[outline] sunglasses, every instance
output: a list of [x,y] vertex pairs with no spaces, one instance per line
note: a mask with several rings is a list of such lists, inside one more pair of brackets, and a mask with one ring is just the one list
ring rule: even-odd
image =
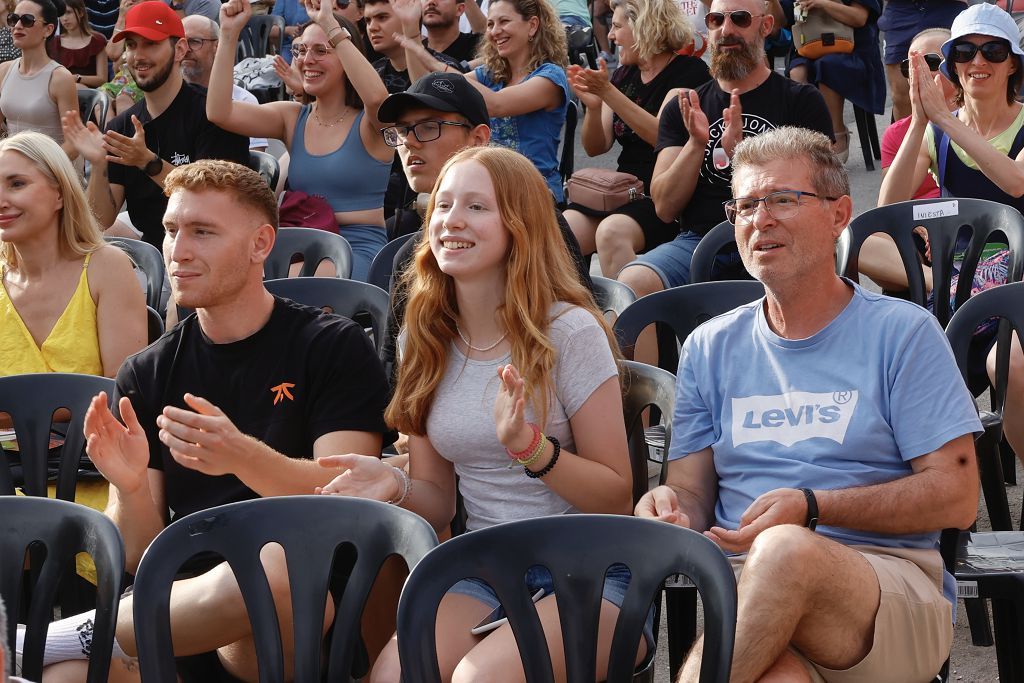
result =
[[705,15],[705,23],[707,28],[711,30],[716,30],[720,28],[724,25],[726,17],[730,18],[734,25],[740,28],[746,28],[750,26],[754,17],[762,17],[766,15],[761,14],[755,15],[748,11],[744,10],[738,10],[730,12],[710,12]]
[[[932,53],[926,53],[923,57],[930,71],[934,72],[938,70],[944,58],[940,54]],[[904,78],[909,78],[909,75],[911,60],[908,58],[903,60],[900,65],[900,70]]]
[[16,26],[20,22],[23,28],[32,28],[37,20],[35,16],[31,14],[23,14],[9,13],[7,16],[7,25],[12,28]]
[[1009,43],[1004,40],[992,40],[979,46],[966,41],[954,44],[950,50],[950,59],[957,63],[967,63],[973,60],[976,54],[980,51],[984,59],[991,63],[1002,63],[1008,59],[1011,49]]

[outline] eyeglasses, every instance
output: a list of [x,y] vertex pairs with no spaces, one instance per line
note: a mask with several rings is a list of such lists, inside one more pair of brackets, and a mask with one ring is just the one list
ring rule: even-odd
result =
[[737,10],[730,12],[708,12],[705,16],[705,23],[707,28],[711,30],[716,30],[720,28],[724,25],[726,17],[729,17],[734,25],[740,28],[746,28],[750,26],[754,17],[762,17],[766,15],[762,14],[755,15],[746,10]]
[[980,51],[984,59],[991,63],[1001,63],[1007,60],[1011,49],[1009,43],[1004,40],[992,40],[979,46],[966,41],[954,44],[950,51],[950,59],[957,63],[967,63],[973,60],[976,54]]
[[755,216],[759,202],[763,203],[770,216],[778,220],[789,218],[797,214],[800,206],[800,198],[804,196],[831,201],[838,199],[837,197],[825,197],[809,192],[790,190],[784,190],[771,193],[761,198],[751,197],[732,199],[723,203],[727,218],[734,226],[738,222],[751,222]]
[[316,44],[309,46],[302,44],[294,44],[290,47],[293,58],[305,58],[310,51],[317,58],[322,58],[334,52],[331,48],[324,44]]
[[207,42],[215,43],[218,42],[218,39],[210,39],[193,37],[186,40],[189,49],[195,51],[202,49],[203,45]]
[[381,129],[386,144],[391,147],[397,147],[403,145],[411,132],[420,143],[430,142],[439,138],[441,134],[442,126],[450,126],[472,128],[469,124],[461,122],[441,120],[427,120],[411,125],[398,125],[386,127]]
[[8,13],[6,22],[9,27],[13,28],[20,22],[23,28],[32,28],[38,19],[33,14],[24,14]]
[[[926,53],[923,57],[930,71],[934,72],[938,70],[943,60],[942,55],[935,53]],[[909,78],[909,75],[911,60],[908,58],[903,60],[900,65],[900,70],[904,78]]]

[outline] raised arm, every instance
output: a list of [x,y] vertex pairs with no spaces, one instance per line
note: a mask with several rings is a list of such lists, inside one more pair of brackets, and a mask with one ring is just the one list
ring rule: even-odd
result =
[[476,0],[467,0],[464,2],[465,10],[465,15],[469,23],[471,32],[475,34],[485,34],[487,23],[487,18]]
[[701,110],[696,92],[692,90],[680,90],[678,97],[678,115],[665,107],[661,128],[661,135],[676,133],[668,129],[675,126],[675,119],[679,118],[688,134],[686,141],[682,146],[665,146],[658,153],[650,187],[658,218],[667,222],[675,220],[689,202],[695,189],[709,136],[709,126],[707,118]]
[[553,109],[561,105],[565,92],[549,78],[534,77],[515,85],[509,85],[496,92],[478,82],[475,72],[468,72],[465,77],[483,95],[490,117],[495,118],[516,116],[536,111]]

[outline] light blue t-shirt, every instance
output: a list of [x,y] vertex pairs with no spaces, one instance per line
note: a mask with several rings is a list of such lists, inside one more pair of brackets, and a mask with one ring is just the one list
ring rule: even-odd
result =
[[[544,177],[552,193],[558,202],[563,202],[563,190],[558,168],[559,162],[558,147],[562,127],[564,123],[569,95],[569,88],[566,74],[563,68],[553,63],[544,63],[526,77],[525,81],[535,77],[542,77],[551,81],[563,91],[561,104],[553,110],[539,110],[512,117],[490,118],[491,142],[517,151],[529,158]],[[481,66],[474,71],[478,82],[496,92],[502,90],[504,85],[493,80],[490,71]]]
[[[298,0],[276,0],[272,10],[271,14],[283,17],[285,21],[286,26],[299,26],[309,21],[309,17],[304,8],[303,3]],[[281,54],[290,65],[292,61],[291,46],[294,39],[290,36],[285,34],[282,38]]]
[[[839,489],[881,483],[912,474],[910,460],[935,450],[959,436],[982,430],[975,406],[957,368],[946,339],[932,315],[914,304],[869,292],[853,284],[854,295],[847,307],[825,328],[806,340],[783,339],[770,330],[765,317],[763,299],[718,317],[698,328],[684,343],[680,360],[670,460],[711,447],[719,482],[719,498],[715,508],[716,525],[736,530],[742,514],[757,497],[776,488]],[[820,525],[817,531],[845,544],[930,549],[938,547],[939,532],[896,536]]]

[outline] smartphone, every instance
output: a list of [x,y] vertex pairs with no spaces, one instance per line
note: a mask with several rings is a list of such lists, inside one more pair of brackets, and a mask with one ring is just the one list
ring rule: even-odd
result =
[[[507,617],[500,616],[503,612],[503,608],[499,605],[475,626],[470,629],[471,635],[481,635],[496,629],[504,625],[508,621]],[[531,599],[534,604],[545,595],[545,588],[539,588],[533,595]]]

